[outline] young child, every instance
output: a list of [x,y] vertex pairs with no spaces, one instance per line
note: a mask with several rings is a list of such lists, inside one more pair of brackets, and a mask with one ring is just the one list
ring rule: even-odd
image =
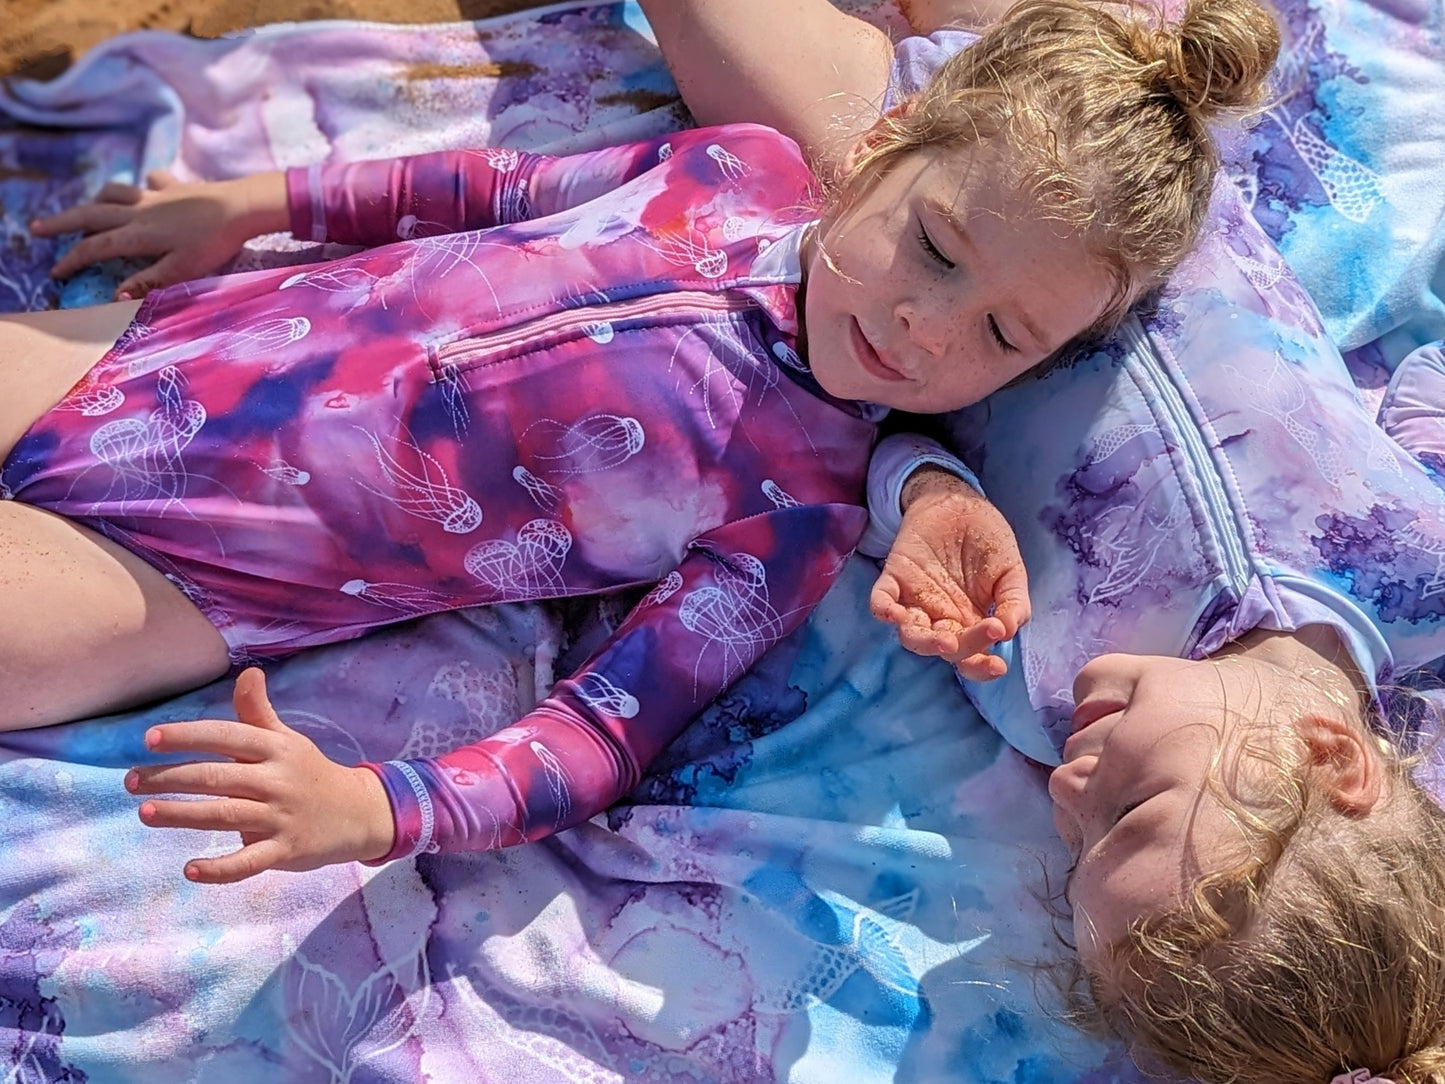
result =
[[[7,723],[36,726],[218,676],[227,665],[361,634],[369,627],[449,607],[658,584],[599,653],[517,725],[444,757],[350,769],[332,763],[270,712],[256,673],[237,680],[237,724],[212,719],[153,728],[153,750],[218,754],[230,760],[137,769],[127,780],[134,792],[207,794],[216,801],[145,801],[147,824],[240,830],[241,851],[188,864],[187,876],[207,882],[347,860],[386,860],[427,850],[502,847],[579,823],[615,800],[696,712],[808,613],[863,529],[857,502],[879,406],[935,413],[978,400],[1121,312],[1174,266],[1196,233],[1215,167],[1205,121],[1253,98],[1274,55],[1274,26],[1260,9],[1203,2],[1172,32],[1072,0],[1032,0],[859,140],[849,176],[824,207],[794,145],[763,128],[706,130],[559,161],[499,150],[310,169],[207,186],[118,189],[37,229],[93,233],[59,269],[121,253],[162,257],[131,289],[210,270],[247,235],[287,227],[311,239],[393,243],[326,265],[186,283],[46,337],[38,319],[13,323],[25,379],[3,423],[20,437],[5,462],[7,549],[25,557],[7,583]],[[1016,630],[1028,608],[1007,530],[978,502],[965,637],[981,647]],[[87,346],[133,317],[104,360],[92,366]],[[90,683],[62,682],[85,659]]]
[[[1074,729],[1049,785],[1059,831],[1075,860],[1067,889],[1080,956],[1081,1018],[1122,1038],[1143,1064],[1204,1081],[1435,1084],[1445,1081],[1445,815],[1420,785],[1411,756],[1376,735],[1403,730],[1394,719],[1411,700],[1388,699],[1392,720],[1373,720],[1370,691],[1336,630],[1313,623],[1292,634],[1256,630],[1203,660],[1128,654],[1101,654],[1081,670],[1074,684]],[[829,165],[836,131],[861,123],[868,101],[882,99],[893,58],[875,32],[820,1],[787,5],[788,34],[753,31],[739,0],[643,0],[690,105],[708,122],[759,116],[798,137]],[[956,660],[968,653],[954,635],[968,506],[982,499],[948,470],[902,464],[902,522],[874,597],[875,608],[914,649]],[[802,52],[795,45],[827,30],[830,48]],[[937,50],[920,41],[899,54],[916,59]],[[981,9],[985,5],[946,0],[929,8]]]

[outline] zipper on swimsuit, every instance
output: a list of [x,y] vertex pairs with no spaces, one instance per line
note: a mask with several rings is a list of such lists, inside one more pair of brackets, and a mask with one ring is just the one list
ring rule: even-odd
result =
[[728,314],[759,308],[758,302],[745,296],[683,290],[634,298],[623,301],[577,307],[550,314],[489,334],[467,338],[429,348],[433,372],[441,378],[447,369],[506,356],[525,346],[528,351],[544,349],[559,342],[585,335],[595,338],[611,334],[611,325],[625,321],[649,317],[684,316],[700,312]]
[[1246,534],[1237,515],[1235,502],[1230,500],[1225,482],[1201,435],[1195,413],[1188,408],[1183,394],[1170,370],[1161,363],[1150,340],[1136,317],[1131,317],[1121,325],[1119,332],[1130,348],[1126,356],[1139,361],[1177,435],[1184,455],[1198,480],[1205,514],[1221,550],[1225,573],[1237,597],[1242,597],[1249,584],[1252,565],[1245,540]]

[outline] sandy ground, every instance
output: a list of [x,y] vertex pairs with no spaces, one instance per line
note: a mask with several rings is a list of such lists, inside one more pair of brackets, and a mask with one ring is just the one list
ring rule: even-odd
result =
[[38,78],[52,78],[97,42],[131,29],[167,29],[211,37],[239,28],[275,22],[341,18],[397,22],[427,22],[482,18],[538,5],[536,0],[0,0],[0,75],[15,72]]

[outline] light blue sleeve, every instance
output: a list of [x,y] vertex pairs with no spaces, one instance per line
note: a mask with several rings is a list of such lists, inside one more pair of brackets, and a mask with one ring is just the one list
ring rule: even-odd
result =
[[902,521],[901,495],[908,478],[921,466],[932,465],[952,473],[981,494],[983,489],[976,475],[956,457],[935,441],[915,434],[901,433],[884,438],[875,449],[869,465],[868,484],[868,526],[857,549],[869,557],[880,558],[887,556]]
[[903,39],[896,45],[889,85],[882,104],[885,111],[919,90],[947,59],[977,41],[978,35],[969,31],[944,29],[927,36],[916,36]]

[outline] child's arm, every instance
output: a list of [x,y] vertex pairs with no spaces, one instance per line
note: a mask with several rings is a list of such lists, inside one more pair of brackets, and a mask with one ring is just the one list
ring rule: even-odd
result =
[[306,870],[337,861],[404,858],[422,851],[495,849],[546,836],[585,821],[614,803],[636,784],[646,766],[714,699],[806,618],[835,580],[863,527],[864,512],[852,504],[789,507],[725,524],[694,541],[680,565],[647,596],[593,658],[520,721],[475,744],[441,756],[351,769],[327,760],[308,739],[283,726],[271,711],[254,670],[238,678],[236,708],[242,722],[204,721],[160,725],[148,732],[148,747],[157,752],[221,754],[234,761],[137,768],[127,780],[127,789],[140,794],[183,793],[209,796],[215,801],[146,800],[140,814],[149,826],[241,831],[243,847],[229,855],[187,863],[187,877],[212,884],[238,880],[266,869]]
[[728,523],[693,541],[679,566],[644,598],[598,652],[523,719],[490,737],[440,757],[379,765],[396,815],[397,837],[390,859],[430,850],[493,849],[542,838],[587,820],[616,802],[635,786],[648,764],[710,703],[807,618],[839,574],[863,527],[864,511],[852,504],[794,506]]
[[[120,283],[116,298],[139,297],[152,290],[215,272],[238,253],[246,240],[259,234],[289,230],[301,240],[368,245],[497,225],[551,214],[594,199],[657,166],[665,138],[560,158],[499,150],[439,152],[397,159],[336,164],[263,173],[225,181],[178,183],[162,172],[150,175],[147,188],[108,184],[94,200],[30,224],[33,234],[44,237],[76,232],[86,235],[51,268],[52,277],[64,278],[89,265],[116,257],[155,257],[155,262]],[[698,138],[688,132],[671,139]]]
[[287,171],[292,234],[303,240],[369,245],[490,227],[544,217],[587,203],[649,172],[667,158],[671,145],[709,136],[695,131],[560,157],[497,149],[443,151],[395,159],[338,163]]
[[1013,532],[996,508],[975,490],[949,471],[924,466],[912,474],[903,489],[903,518],[869,602],[875,616],[898,627],[901,644],[917,654],[938,656],[952,662],[965,677],[975,680],[995,679],[1006,671],[1003,659],[987,653],[993,644],[1011,638],[1031,616],[1026,573]]
[[822,174],[837,167],[856,137],[876,120],[891,71],[892,46],[884,32],[838,10],[827,0],[640,0],[687,105],[701,124],[752,121],[768,124],[795,139]]

